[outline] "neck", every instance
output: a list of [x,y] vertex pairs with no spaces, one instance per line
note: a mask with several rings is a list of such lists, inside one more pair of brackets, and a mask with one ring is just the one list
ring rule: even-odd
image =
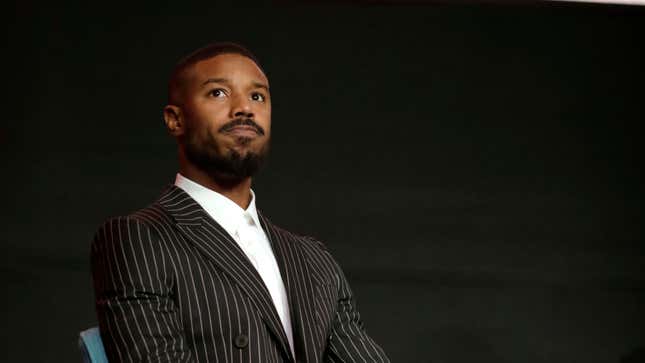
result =
[[205,187],[223,195],[234,202],[243,209],[248,208],[251,198],[250,188],[251,186],[251,177],[244,178],[240,179],[236,178],[232,178],[205,172],[197,168],[193,165],[189,163],[180,163],[180,174],[193,181]]

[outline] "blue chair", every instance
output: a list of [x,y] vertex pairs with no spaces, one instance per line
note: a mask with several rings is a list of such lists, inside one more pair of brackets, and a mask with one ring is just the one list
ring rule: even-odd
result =
[[93,327],[84,331],[80,332],[79,340],[78,342],[82,357],[83,363],[108,363],[107,357],[101,339],[100,332],[98,327]]

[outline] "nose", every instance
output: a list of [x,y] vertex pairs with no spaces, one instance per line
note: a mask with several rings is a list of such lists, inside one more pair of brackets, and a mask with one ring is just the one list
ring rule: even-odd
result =
[[244,95],[235,95],[232,99],[230,114],[231,118],[242,117],[246,117],[250,118],[254,116],[251,107],[251,103],[249,99]]

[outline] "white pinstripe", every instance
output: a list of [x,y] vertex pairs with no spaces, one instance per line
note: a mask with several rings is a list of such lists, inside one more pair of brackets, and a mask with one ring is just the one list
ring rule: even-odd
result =
[[[91,250],[97,312],[107,354],[111,361],[137,362],[287,362],[293,360],[280,319],[266,287],[257,272],[231,237],[191,198],[179,188],[171,186],[156,203],[129,216],[110,219],[97,231]],[[298,236],[274,226],[260,214],[261,223],[272,245],[287,292],[293,325],[296,356],[300,362],[389,362],[383,351],[365,332],[348,284],[340,268],[323,244],[309,237]],[[234,346],[234,338],[241,333],[248,337],[248,346],[241,348]]]

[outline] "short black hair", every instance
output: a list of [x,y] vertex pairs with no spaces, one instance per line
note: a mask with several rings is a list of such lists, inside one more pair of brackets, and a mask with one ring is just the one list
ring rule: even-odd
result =
[[264,72],[264,71],[257,57],[246,48],[239,44],[231,42],[215,42],[202,47],[194,51],[181,59],[175,66],[172,71],[168,85],[168,104],[176,104],[179,98],[179,93],[185,80],[186,72],[192,66],[201,61],[209,59],[222,54],[238,54],[246,57],[250,59]]

